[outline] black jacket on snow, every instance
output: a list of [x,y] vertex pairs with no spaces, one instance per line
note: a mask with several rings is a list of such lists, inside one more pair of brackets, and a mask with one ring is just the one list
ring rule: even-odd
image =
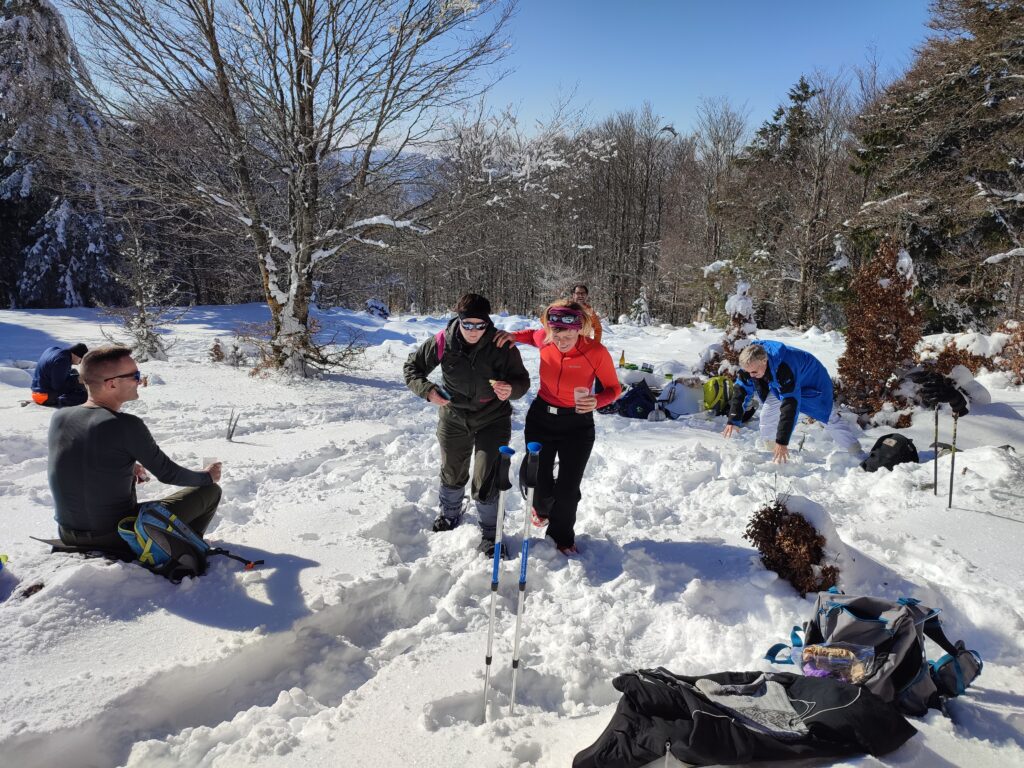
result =
[[[676,759],[691,765],[737,764],[755,761],[846,756],[862,754],[882,755],[895,750],[915,734],[916,730],[893,706],[863,688],[829,678],[806,677],[791,673],[725,672],[693,677],[678,676],[660,667],[618,676],[612,684],[624,694],[611,721],[595,743],[575,756],[572,768],[638,768],[665,756],[667,748]],[[781,700],[793,710],[788,716],[766,703],[764,718],[755,712],[760,698],[770,702],[771,695],[756,696],[766,683],[776,684],[774,705]],[[706,696],[706,689],[756,694],[739,697],[736,707],[728,706],[729,695]]]
[[491,324],[476,344],[471,346],[466,344],[459,329],[459,318],[455,317],[448,325],[444,333],[444,356],[439,360],[437,337],[433,335],[409,356],[404,366],[405,381],[410,390],[425,399],[438,386],[426,378],[440,364],[442,371],[443,396],[450,400],[449,408],[470,412],[475,423],[488,423],[490,415],[511,414],[511,405],[496,398],[490,380],[506,381],[513,388],[509,400],[519,399],[529,390],[530,380],[518,350],[513,343],[499,348],[493,342],[496,328]]

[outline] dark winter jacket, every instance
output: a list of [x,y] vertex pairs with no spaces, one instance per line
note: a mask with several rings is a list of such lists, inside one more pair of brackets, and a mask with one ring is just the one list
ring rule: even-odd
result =
[[55,506],[55,520],[66,530],[104,535],[115,532],[121,518],[134,514],[136,501],[134,477],[135,462],[139,463],[163,484],[193,487],[212,485],[211,474],[182,468],[165,455],[157,445],[143,421],[136,416],[99,407],[83,406],[58,410],[51,420],[48,437],[48,478]]
[[893,706],[863,688],[829,678],[806,677],[790,673],[726,672],[692,677],[678,676],[660,667],[621,675],[612,684],[624,694],[608,726],[595,743],[575,756],[573,768],[639,768],[664,757],[667,749],[677,760],[693,765],[736,764],[767,760],[840,757],[861,754],[884,755],[900,747],[917,731]]
[[510,400],[519,399],[528,391],[531,382],[518,351],[512,343],[500,348],[493,343],[496,330],[492,324],[472,348],[466,344],[458,326],[459,320],[456,316],[448,325],[443,334],[444,354],[439,361],[438,340],[436,334],[424,342],[407,360],[404,366],[405,381],[409,389],[426,400],[431,390],[439,388],[426,377],[440,364],[442,372],[442,395],[450,401],[448,408],[469,412],[476,424],[484,424],[499,416],[511,416],[510,402],[498,400],[489,380],[505,381],[512,386]]
[[737,378],[730,403],[729,422],[740,426],[742,418],[751,397],[756,394],[763,403],[770,393],[780,400],[780,416],[775,443],[788,446],[799,412],[824,423],[828,423],[833,405],[833,388],[830,376],[824,366],[811,354],[776,341],[753,341],[768,353],[768,364],[765,375],[760,379],[755,379],[742,369]]
[[74,392],[82,388],[77,371],[72,367],[70,347],[51,346],[44,351],[37,363],[32,379],[31,388],[33,392],[44,393],[50,395],[51,399],[56,399],[63,395]]

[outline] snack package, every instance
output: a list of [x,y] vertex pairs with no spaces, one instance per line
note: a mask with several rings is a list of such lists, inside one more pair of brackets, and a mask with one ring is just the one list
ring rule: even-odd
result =
[[863,646],[846,643],[826,644],[809,645],[803,648],[801,656],[802,671],[805,676],[834,678],[849,683],[858,684],[864,681],[871,672],[874,659],[874,649],[869,646]]

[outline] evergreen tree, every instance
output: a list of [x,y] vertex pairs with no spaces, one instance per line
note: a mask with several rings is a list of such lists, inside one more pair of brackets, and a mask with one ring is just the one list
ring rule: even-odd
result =
[[101,124],[77,85],[89,78],[60,14],[48,0],[0,0],[0,227],[5,235],[0,247],[3,266],[0,276],[0,298],[7,305],[44,306],[76,306],[109,297],[107,265],[110,237],[103,219],[103,205],[95,188],[73,169],[76,154],[98,152]]
[[1019,258],[993,262],[979,268],[987,257],[1024,246],[1024,124],[1020,107],[1024,89],[1024,4],[1017,0],[935,0],[930,25],[937,33],[921,48],[909,71],[860,115],[855,169],[864,179],[872,199],[852,220],[854,240],[869,249],[887,232],[900,232],[916,262],[921,285],[932,301],[926,316],[928,331],[992,325],[997,317],[1019,315],[1024,305],[1024,265]]
[[[166,361],[169,347],[160,333],[159,326],[175,322],[187,311],[173,308],[177,292],[172,282],[169,266],[162,262],[157,254],[143,246],[137,233],[132,233],[122,252],[122,268],[113,276],[117,283],[122,287],[129,299],[127,306],[107,309],[106,314],[118,320],[122,325],[134,358],[139,362],[154,360]],[[112,342],[119,340],[108,336]]]
[[747,231],[733,258],[755,286],[775,285],[771,302],[761,302],[761,310],[772,314],[760,320],[804,326],[819,321],[827,304],[822,287],[827,278],[834,237],[846,214],[849,202],[847,138],[852,109],[845,82],[840,78],[817,77],[812,80],[802,77],[788,92],[788,99],[758,131],[737,162],[744,182],[734,188],[731,203],[736,212],[734,225]]

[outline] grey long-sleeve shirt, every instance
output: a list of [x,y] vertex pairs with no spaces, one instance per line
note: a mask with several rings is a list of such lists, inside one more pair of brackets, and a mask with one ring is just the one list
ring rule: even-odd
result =
[[51,419],[48,436],[48,478],[56,509],[55,519],[64,529],[102,533],[114,532],[122,517],[135,514],[134,466],[137,461],[164,484],[195,487],[209,485],[213,482],[209,473],[185,469],[171,460],[160,450],[143,421],[136,416],[99,407],[79,406],[58,410]]

